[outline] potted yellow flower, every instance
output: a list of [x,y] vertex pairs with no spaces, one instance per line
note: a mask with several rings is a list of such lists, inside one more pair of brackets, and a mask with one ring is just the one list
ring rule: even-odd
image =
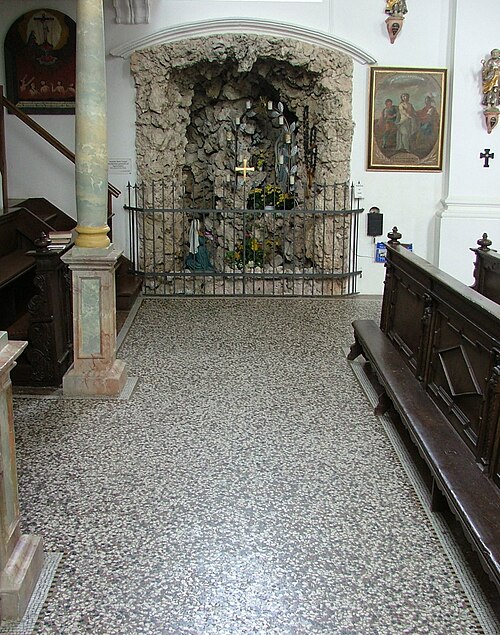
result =
[[264,185],[266,186],[253,188],[249,191],[247,199],[247,209],[251,209],[255,210],[262,209],[292,209],[294,205],[294,195],[288,192],[283,192],[279,186],[275,185]]

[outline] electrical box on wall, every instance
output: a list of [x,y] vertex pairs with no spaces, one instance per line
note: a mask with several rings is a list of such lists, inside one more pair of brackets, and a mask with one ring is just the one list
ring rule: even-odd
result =
[[383,215],[380,211],[378,207],[372,207],[369,211],[367,217],[367,236],[381,236],[383,233]]

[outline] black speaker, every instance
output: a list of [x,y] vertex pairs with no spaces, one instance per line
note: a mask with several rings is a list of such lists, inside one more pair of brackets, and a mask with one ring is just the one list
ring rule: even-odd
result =
[[383,213],[376,213],[372,212],[367,214],[367,235],[372,236],[379,236],[383,234]]

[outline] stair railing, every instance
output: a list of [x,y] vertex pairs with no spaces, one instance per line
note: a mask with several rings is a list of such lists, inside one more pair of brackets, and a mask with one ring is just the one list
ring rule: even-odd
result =
[[[22,111],[3,95],[3,88],[0,84],[0,170],[2,181],[2,195],[4,211],[8,211],[8,194],[7,171],[5,133],[4,108],[19,119],[40,136],[60,153],[70,160],[74,165],[75,161],[75,154],[34,120]],[[112,209],[112,197],[117,198],[121,192],[113,184],[108,183],[108,224],[111,229]]]
[[[6,153],[5,148],[6,147],[5,140],[4,106],[0,106],[0,175],[2,183],[2,189],[1,187],[3,208],[7,211],[8,207],[8,196],[7,173]],[[3,104],[3,87],[0,84],[0,96],[1,104]]]

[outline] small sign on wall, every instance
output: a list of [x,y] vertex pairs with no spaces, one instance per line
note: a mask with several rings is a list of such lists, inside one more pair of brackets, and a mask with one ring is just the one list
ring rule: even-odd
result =
[[[375,252],[375,262],[381,263],[385,263],[386,254],[387,250],[385,242],[377,242]],[[410,251],[413,251],[413,243],[401,243],[401,245]]]
[[131,174],[132,169],[131,168],[132,163],[130,158],[112,158],[114,159],[109,159],[108,163],[108,167],[109,173],[116,174]]

